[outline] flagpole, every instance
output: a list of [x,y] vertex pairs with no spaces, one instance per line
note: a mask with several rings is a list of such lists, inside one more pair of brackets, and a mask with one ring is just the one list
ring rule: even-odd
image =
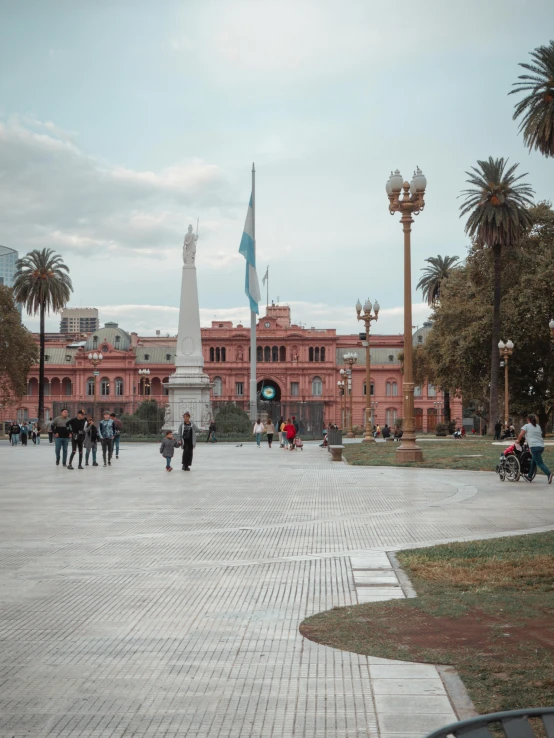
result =
[[267,277],[266,284],[266,307],[269,307],[269,264],[267,267],[266,273]]
[[[251,343],[250,372],[250,392],[249,396],[250,402],[250,418],[254,423],[257,418],[257,396],[256,369],[257,347],[256,336],[257,314],[251,310],[251,318],[250,339]],[[253,162],[252,169],[252,233],[254,253],[254,261],[256,252],[255,223],[255,166]]]

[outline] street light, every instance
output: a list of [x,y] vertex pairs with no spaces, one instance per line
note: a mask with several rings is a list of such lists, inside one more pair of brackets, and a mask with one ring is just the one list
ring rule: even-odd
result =
[[[412,214],[418,214],[425,207],[424,197],[427,181],[421,170],[417,167],[412,179],[411,183],[405,182],[398,169],[390,176],[386,184],[386,189],[389,201],[389,211],[391,215],[397,212],[401,214],[401,219],[404,235],[404,378],[403,383],[404,405],[404,416],[403,420],[404,432],[401,443],[396,451],[396,457],[398,461],[423,461],[422,449],[416,444],[414,409],[414,393],[412,347],[412,307],[411,284],[411,250],[410,237],[413,220]],[[402,198],[400,196],[403,189]]]
[[97,378],[100,374],[98,367],[102,361],[103,357],[102,353],[92,352],[88,354],[88,358],[94,368],[93,375],[94,402],[94,415],[96,419],[96,416],[97,390]]
[[371,420],[370,418],[371,424],[372,432],[373,434],[373,427],[375,424],[375,419],[377,415],[378,401],[372,401],[371,404]]
[[[380,307],[377,299],[373,305],[368,298],[362,307],[359,298],[356,304],[357,319],[363,321],[365,325],[365,339],[366,363],[366,412],[365,435],[362,442],[374,442],[374,438],[372,433],[371,420],[371,383],[370,360],[370,348],[369,346],[371,321],[378,320],[378,315]],[[372,309],[374,314],[372,316]]]
[[550,320],[549,325],[551,340],[552,349],[554,352],[554,319]]
[[354,352],[348,352],[343,355],[343,360],[348,368],[344,370],[340,370],[345,372],[345,377],[346,385],[349,396],[350,415],[349,420],[349,428],[347,436],[349,438],[354,438],[353,423],[353,402],[352,367],[357,363],[358,355]]
[[146,386],[149,386],[149,382],[148,377],[150,374],[150,369],[146,368],[142,369],[138,369],[138,374],[141,375],[139,384],[143,389],[142,394],[144,395],[146,394],[145,390]]
[[[340,401],[341,423],[341,428],[345,429],[344,428],[346,424],[345,396],[345,381],[340,379],[337,383],[340,393]],[[345,370],[341,370],[342,373]]]
[[509,403],[508,380],[508,360],[512,353],[514,346],[513,342],[509,339],[505,344],[501,339],[498,344],[499,352],[503,362],[505,373],[505,400],[504,404],[505,416],[505,423],[507,427],[509,424]]
[[440,401],[436,401],[432,403],[434,404],[435,411],[438,417],[438,421],[436,422],[440,423],[441,421],[442,413],[442,409],[444,406],[444,402]]

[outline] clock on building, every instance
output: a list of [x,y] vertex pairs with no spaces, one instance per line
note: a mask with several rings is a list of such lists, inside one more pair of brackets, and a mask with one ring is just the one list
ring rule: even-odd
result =
[[265,322],[264,325],[265,328],[269,328],[271,327],[271,323],[269,322]]

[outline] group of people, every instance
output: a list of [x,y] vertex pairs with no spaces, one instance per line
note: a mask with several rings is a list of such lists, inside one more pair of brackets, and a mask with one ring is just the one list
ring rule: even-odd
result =
[[274,437],[277,433],[281,448],[289,450],[303,449],[303,442],[299,434],[299,426],[295,416],[285,420],[284,416],[281,416],[276,426],[269,417],[264,423],[259,417],[253,425],[252,433],[255,437],[257,447],[261,448],[262,435],[266,434],[268,446],[271,449]]
[[508,438],[515,438],[516,434],[514,425],[510,422],[503,424],[499,419],[495,424],[494,428],[495,432],[494,436],[494,440],[504,440]]
[[[88,417],[83,410],[78,411],[74,418],[69,418],[68,409],[63,409],[61,413],[48,424],[48,434],[55,446],[56,466],[61,464],[69,470],[74,470],[73,461],[78,453],[78,470],[84,469],[83,460],[84,455],[85,466],[89,466],[89,460],[92,455],[92,466],[100,466],[97,462],[97,446],[100,441],[104,466],[111,466],[113,454],[115,449],[116,459],[119,459],[120,439],[122,424],[115,414],[107,411],[103,412],[103,419],[97,424],[93,417]],[[67,459],[70,441],[71,451],[68,464]]]
[[11,446],[16,446],[20,444],[27,447],[29,436],[35,445],[40,445],[40,437],[41,433],[40,428],[36,422],[31,425],[26,421],[21,422],[13,421],[9,426],[8,431],[9,439]]
[[[166,464],[166,471],[170,472],[173,470],[172,461],[175,453],[175,449],[182,448],[182,471],[190,471],[193,458],[193,451],[196,445],[196,441],[198,429],[192,422],[190,413],[188,411],[183,414],[183,421],[180,423],[178,431],[178,439],[174,438],[173,431],[167,431],[159,449],[162,456],[165,460]],[[213,433],[215,434],[215,423]]]

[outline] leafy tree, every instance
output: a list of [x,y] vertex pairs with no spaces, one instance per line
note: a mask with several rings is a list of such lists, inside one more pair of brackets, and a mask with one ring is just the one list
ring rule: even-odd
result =
[[529,93],[515,105],[514,120],[522,116],[519,130],[523,133],[525,145],[530,149],[538,149],[544,156],[554,156],[554,40],[547,46],[540,46],[530,54],[534,62],[530,64],[520,63],[521,67],[532,73],[518,76],[520,81],[513,84],[515,88],[508,94]]
[[[463,191],[466,200],[461,207],[461,215],[469,215],[465,230],[478,248],[490,248],[493,252],[494,270],[494,288],[491,345],[489,418],[498,417],[498,397],[499,363],[495,360],[498,352],[498,342],[500,338],[500,321],[502,249],[515,246],[531,225],[531,216],[528,208],[532,203],[533,189],[528,185],[519,181],[526,175],[515,175],[518,164],[507,166],[507,160],[490,158],[486,161],[478,161],[478,167],[472,167],[467,182],[473,186]],[[490,422],[488,432],[492,432]]]
[[123,432],[127,435],[142,435],[159,436],[165,420],[165,411],[163,407],[159,406],[155,400],[146,400],[139,405],[133,414],[124,414],[120,417],[123,427]]
[[5,404],[16,401],[26,394],[27,380],[30,369],[38,360],[38,349],[31,333],[22,325],[19,312],[14,302],[12,289],[0,284],[0,400]]
[[432,266],[425,267],[421,270],[424,274],[417,284],[416,289],[422,289],[423,297],[430,306],[435,302],[440,299],[441,283],[450,276],[451,271],[455,268],[460,259],[456,256],[447,256],[443,257],[439,255],[432,257],[424,260]]
[[250,432],[251,424],[248,414],[235,404],[231,403],[227,403],[214,410],[215,420],[217,424],[218,434],[226,435],[227,434],[237,435]]
[[16,262],[16,271],[13,288],[15,300],[24,306],[29,314],[33,315],[40,314],[39,388],[38,425],[42,427],[44,418],[44,373],[45,335],[45,313],[50,311],[59,312],[66,304],[73,289],[67,267],[60,256],[50,249],[34,250]]

